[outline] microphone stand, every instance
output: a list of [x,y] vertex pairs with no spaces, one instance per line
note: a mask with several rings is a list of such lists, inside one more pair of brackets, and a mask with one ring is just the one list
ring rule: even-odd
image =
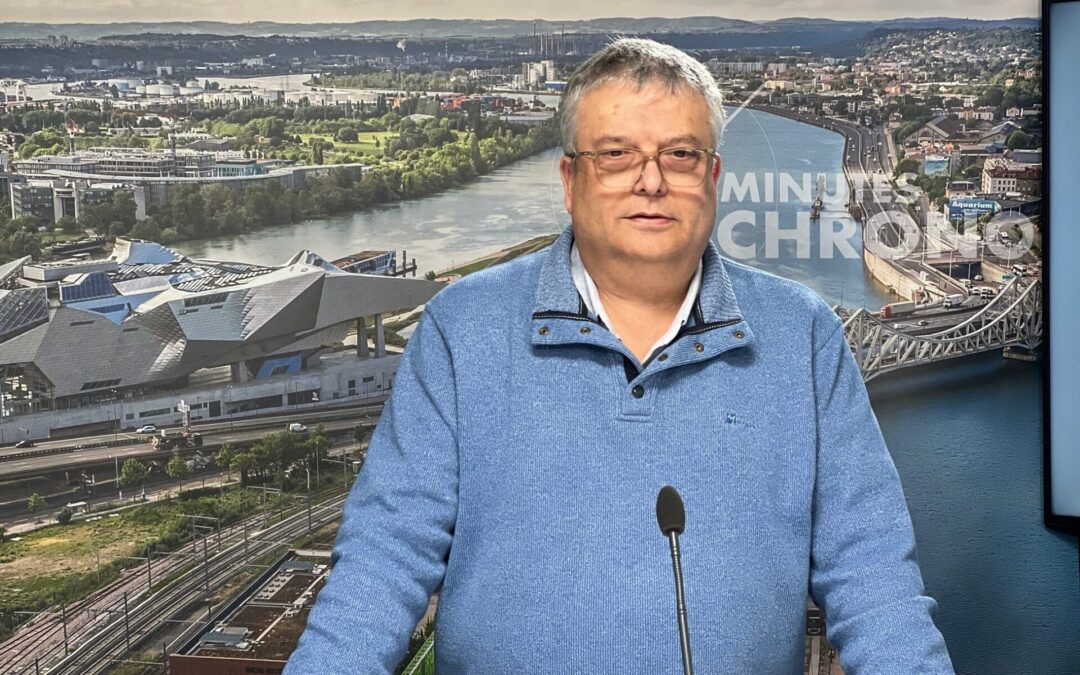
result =
[[679,631],[684,675],[693,675],[693,668],[689,638],[689,632],[684,595],[682,574],[678,538],[678,532],[672,530],[668,532],[669,545],[670,544],[675,582]]
[[666,484],[659,492],[656,503],[657,521],[661,532],[668,540],[671,552],[676,592],[678,622],[684,675],[694,675],[691,655],[687,614],[684,595],[683,580],[678,538],[685,528],[685,508],[677,489]]

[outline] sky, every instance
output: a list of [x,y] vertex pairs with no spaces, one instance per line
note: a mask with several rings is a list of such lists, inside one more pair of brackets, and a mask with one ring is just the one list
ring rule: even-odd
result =
[[374,20],[433,19],[522,19],[575,20],[605,17],[654,17],[717,16],[736,19],[762,20],[795,17],[869,20],[908,17],[964,17],[976,19],[996,19],[1039,16],[1040,0],[876,0],[681,0],[677,3],[666,0],[548,0],[537,5],[516,0],[254,0],[146,0],[3,0],[0,22],[101,23],[132,21],[274,21],[286,23],[329,23]]

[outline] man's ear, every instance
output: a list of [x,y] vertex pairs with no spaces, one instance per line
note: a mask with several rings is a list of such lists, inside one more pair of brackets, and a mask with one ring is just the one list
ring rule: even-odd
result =
[[722,171],[722,160],[719,154],[715,154],[715,159],[713,163],[711,174],[712,174],[712,181],[714,184],[717,182]]
[[572,214],[572,192],[573,180],[575,171],[573,158],[568,157],[564,155],[560,161],[560,176],[562,181],[564,192],[564,206],[568,214]]

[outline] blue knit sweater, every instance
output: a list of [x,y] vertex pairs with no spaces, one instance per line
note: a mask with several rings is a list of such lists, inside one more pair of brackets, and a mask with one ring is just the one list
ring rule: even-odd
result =
[[391,673],[405,653],[410,632],[425,610],[429,595],[442,584],[436,623],[436,655],[439,674],[674,673],[681,669],[670,551],[655,522],[655,497],[665,483],[679,488],[688,513],[681,546],[695,669],[701,674],[794,675],[802,672],[807,591],[822,608],[847,675],[953,673],[917,568],[912,530],[901,487],[838,318],[816,294],[794,282],[723,260],[712,245],[705,252],[700,293],[689,323],[642,367],[628,349],[587,313],[571,279],[569,226],[550,249],[462,278],[431,300],[401,362],[364,466],[346,505],[329,580],[319,597],[285,674]]

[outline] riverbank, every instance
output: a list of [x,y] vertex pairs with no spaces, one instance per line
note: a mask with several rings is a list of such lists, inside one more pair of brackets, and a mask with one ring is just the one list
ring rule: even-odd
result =
[[[515,258],[539,251],[551,245],[559,235],[552,234],[539,236],[489,254],[484,255],[462,265],[434,273],[434,280],[451,283],[471,273],[499,264],[507,262]],[[403,344],[413,333],[423,311],[423,305],[399,315],[386,317],[383,329],[388,332],[388,339],[391,334]]]
[[462,265],[436,273],[436,278],[452,280],[466,275],[494,265],[502,263],[524,255],[538,251],[551,245],[557,238],[557,234],[539,236],[470,261]]
[[[885,141],[889,134],[852,122],[796,112],[780,107],[751,103],[748,108],[775,115],[837,133],[844,139],[841,161],[849,191],[848,210],[857,222],[864,223],[888,210],[881,205],[900,203],[899,196],[895,194],[890,180],[881,181],[882,186],[888,185],[890,194],[879,200],[875,194],[879,188],[874,172],[891,172],[896,163],[893,144]],[[864,267],[873,279],[901,298],[911,300],[927,288],[927,284],[895,261],[878,255],[867,244],[865,233],[862,239],[862,256]],[[867,191],[862,187],[872,182],[875,190]],[[859,199],[862,193],[869,193],[869,199]],[[877,164],[876,170],[867,166],[868,159],[871,165]],[[875,138],[882,139],[875,143]]]
[[388,155],[337,167],[331,164],[320,170],[322,175],[312,172],[298,187],[287,187],[276,181],[263,182],[240,191],[230,191],[216,185],[186,185],[171,191],[165,204],[155,209],[146,219],[135,222],[130,231],[117,233],[171,245],[179,242],[250,233],[273,226],[292,225],[308,220],[356,212],[374,207],[430,197],[453,188],[461,188],[492,172],[527,158],[550,150],[558,145],[558,127],[551,122],[522,131],[499,126],[492,130],[489,138],[478,139],[475,134],[433,147],[414,147],[416,141],[387,139],[382,148]]

